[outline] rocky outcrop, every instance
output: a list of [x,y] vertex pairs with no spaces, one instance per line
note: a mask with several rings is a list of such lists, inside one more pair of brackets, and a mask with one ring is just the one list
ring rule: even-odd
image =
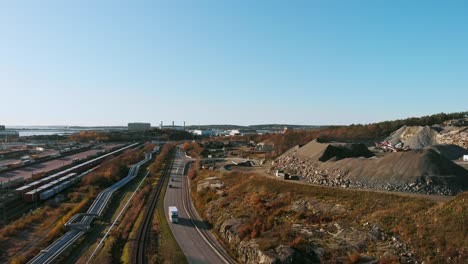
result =
[[[201,191],[196,194],[212,198],[205,204],[203,214],[212,225],[213,230],[226,245],[240,263],[288,264],[293,263],[318,263],[322,261],[346,261],[350,253],[357,252],[366,252],[370,247],[374,253],[371,256],[360,254],[358,263],[378,263],[379,257],[387,255],[396,256],[407,263],[414,263],[413,254],[410,248],[395,236],[368,222],[363,225],[346,219],[351,212],[348,205],[324,200],[311,196],[298,199],[289,192],[272,193],[266,189],[250,190],[242,196],[237,195],[233,196],[232,190],[223,182],[222,177],[209,177],[200,180],[196,189]],[[254,235],[255,226],[259,227],[271,220],[276,224],[269,227],[262,226],[260,233]],[[223,186],[224,196],[220,195],[214,200],[213,195],[220,191],[219,186]],[[261,210],[270,210],[266,213],[256,214]],[[270,219],[265,221],[262,217]],[[241,190],[246,190],[245,185]]]
[[217,229],[218,233],[231,247],[238,257],[238,260],[244,263],[266,263],[264,264],[296,263],[299,259],[300,254],[290,247],[285,245],[280,245],[271,250],[263,251],[260,249],[256,239],[245,240],[241,240],[237,231],[238,229],[246,220],[241,218],[232,218],[222,222]]
[[222,189],[224,187],[224,183],[220,178],[216,177],[210,177],[208,178],[207,178],[198,183],[197,188],[197,192],[207,191],[208,189],[214,191]]
[[250,264],[258,264],[256,263],[265,264],[287,264],[298,263],[298,259],[294,258],[297,254],[296,250],[295,250],[288,246],[280,245],[271,250],[265,251],[260,250],[258,245],[256,239],[252,239],[247,241],[242,241],[237,248],[237,254],[238,252],[240,262]]

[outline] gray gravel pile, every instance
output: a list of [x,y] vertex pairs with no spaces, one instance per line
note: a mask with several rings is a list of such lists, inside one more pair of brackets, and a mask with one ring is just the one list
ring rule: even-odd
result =
[[290,152],[278,158],[271,168],[271,172],[277,169],[283,170],[287,173],[298,177],[304,181],[315,184],[348,188],[379,189],[394,191],[415,192],[429,194],[451,195],[468,190],[468,171],[454,163],[434,150],[429,149],[390,153],[381,158],[373,157],[369,158],[361,157],[355,157],[339,159],[335,158],[322,162],[321,158],[326,154],[331,144],[324,144],[313,141],[303,147]]
[[439,133],[437,130],[428,126],[404,126],[392,133],[386,140],[393,144],[396,144],[400,142],[403,142],[405,146],[409,146],[412,149],[422,149],[428,146],[432,145],[437,144],[436,138]]
[[445,157],[450,160],[457,160],[463,157],[463,155],[468,155],[468,149],[466,149],[457,145],[449,144],[437,144],[439,145],[434,145],[426,147],[425,149],[431,149]]

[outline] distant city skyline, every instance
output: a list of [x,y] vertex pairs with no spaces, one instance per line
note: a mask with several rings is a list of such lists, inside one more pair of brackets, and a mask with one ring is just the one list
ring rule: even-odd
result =
[[72,126],[124,126],[131,122],[149,122],[156,127],[162,119],[166,125],[173,120],[180,125],[184,120],[190,125],[230,124],[235,125],[275,124],[330,125],[362,124],[434,114],[467,111],[468,85],[468,15],[468,2],[404,1],[209,1],[84,1],[6,1],[0,4],[0,125],[13,126],[65,125]]

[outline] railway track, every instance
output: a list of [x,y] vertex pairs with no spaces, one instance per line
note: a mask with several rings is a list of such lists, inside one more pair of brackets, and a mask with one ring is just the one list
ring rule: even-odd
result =
[[165,180],[170,172],[172,164],[174,157],[174,153],[171,152],[169,162],[166,163],[163,169],[163,172],[158,182],[156,188],[152,192],[150,196],[149,206],[145,210],[142,224],[138,228],[136,242],[137,240],[136,247],[133,252],[134,252],[133,263],[142,264],[146,263],[146,247],[153,217],[156,207],[158,199],[164,185]]

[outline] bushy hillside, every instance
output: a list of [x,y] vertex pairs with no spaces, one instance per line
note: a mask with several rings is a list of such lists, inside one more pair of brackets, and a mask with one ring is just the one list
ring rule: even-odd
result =
[[468,193],[462,193],[451,201],[443,203],[420,199],[373,192],[320,187],[275,180],[252,174],[206,172],[200,172],[192,180],[192,195],[199,210],[242,263],[306,263],[367,263],[371,261],[378,263],[411,263],[424,261],[428,263],[464,263],[468,255],[467,227]]

